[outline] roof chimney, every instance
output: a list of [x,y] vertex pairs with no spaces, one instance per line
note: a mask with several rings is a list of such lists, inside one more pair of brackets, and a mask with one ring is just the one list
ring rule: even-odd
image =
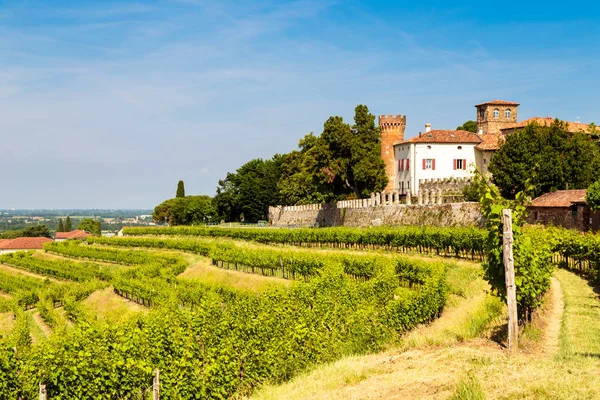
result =
[[422,136],[422,134],[420,131],[419,133],[419,138],[423,137]]
[[427,123],[426,125],[425,123],[425,132],[430,132],[431,130],[431,124]]

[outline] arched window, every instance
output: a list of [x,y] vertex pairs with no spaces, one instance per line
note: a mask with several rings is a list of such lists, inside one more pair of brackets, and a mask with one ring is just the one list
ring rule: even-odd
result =
[[496,108],[493,113],[495,119],[498,119],[499,117],[499,110]]
[[510,119],[511,117],[511,111],[510,109],[506,109],[505,111],[505,115],[506,119]]

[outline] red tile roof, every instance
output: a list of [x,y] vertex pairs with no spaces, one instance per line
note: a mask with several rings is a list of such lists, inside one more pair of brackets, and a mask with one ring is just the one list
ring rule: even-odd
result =
[[52,241],[51,239],[43,237],[20,237],[20,238],[0,240],[0,250],[25,250],[42,249],[44,244]]
[[585,202],[586,189],[582,189],[580,190],[561,190],[545,194],[532,200],[530,206],[537,207],[569,207],[574,203],[578,203]]
[[87,237],[91,235],[88,232],[81,230],[78,229],[70,232],[56,232],[56,239],[82,239]]
[[[523,128],[530,124],[536,124],[542,126],[551,126],[555,119],[555,118],[548,116],[544,118],[540,117],[533,117],[514,124],[508,127],[499,129],[504,133],[504,131],[508,131],[516,129]],[[564,121],[567,125],[567,131],[573,133],[582,131],[584,132],[588,132],[589,125],[584,123]]]
[[498,150],[504,142],[504,137],[500,134],[492,134],[490,133],[486,134],[481,134],[477,136],[483,141],[474,148],[484,151]]
[[419,143],[481,143],[482,139],[477,134],[462,130],[431,130],[402,142],[396,144]]
[[520,103],[502,100],[491,100],[493,101],[483,102],[485,103],[476,104],[475,107],[481,106],[484,105],[512,105],[516,106],[520,105]]

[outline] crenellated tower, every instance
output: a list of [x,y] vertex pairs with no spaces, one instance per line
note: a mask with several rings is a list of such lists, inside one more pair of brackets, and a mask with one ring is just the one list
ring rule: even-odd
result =
[[396,170],[396,161],[394,151],[394,143],[403,142],[406,125],[406,116],[402,115],[379,115],[379,124],[381,131],[381,157],[385,163],[386,174],[388,177],[388,183],[385,189],[387,191],[391,191],[395,190]]

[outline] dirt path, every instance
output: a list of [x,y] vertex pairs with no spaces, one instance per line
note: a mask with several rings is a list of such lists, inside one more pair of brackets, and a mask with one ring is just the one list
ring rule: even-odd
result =
[[545,315],[546,325],[544,328],[544,334],[541,345],[542,353],[548,356],[552,356],[558,352],[559,348],[559,339],[561,328],[562,319],[564,311],[564,302],[562,290],[560,283],[554,276],[551,280],[550,292],[548,297],[549,303],[548,308],[549,312]]
[[[34,322],[39,328],[39,329],[45,337],[46,338],[50,337],[50,336],[52,332],[51,328],[47,325],[41,316],[39,312],[35,311],[31,313],[31,315]],[[34,333],[34,337],[36,336]],[[42,339],[44,338],[40,338],[38,339]]]

